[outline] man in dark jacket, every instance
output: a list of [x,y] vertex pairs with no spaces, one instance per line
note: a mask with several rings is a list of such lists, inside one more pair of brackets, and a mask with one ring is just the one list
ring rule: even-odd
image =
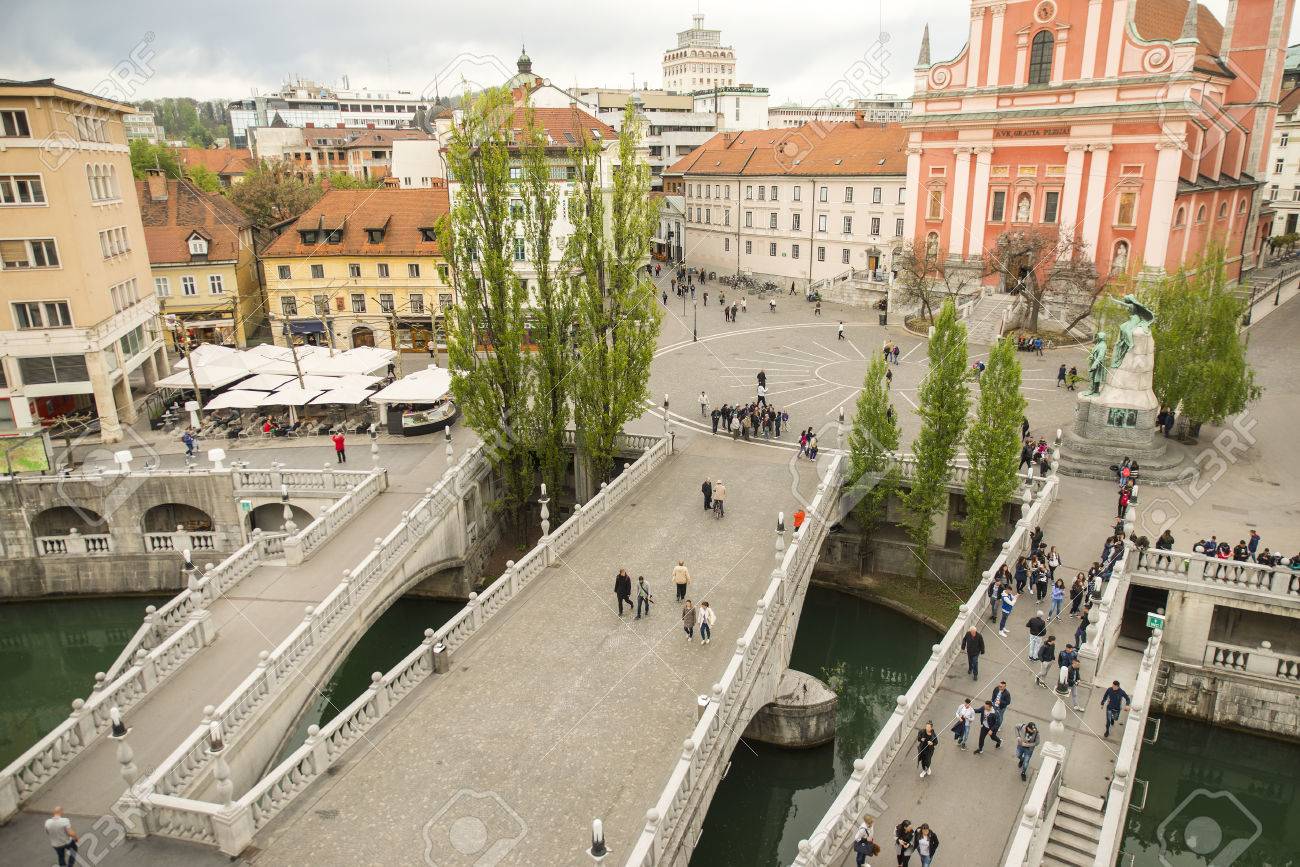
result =
[[1056,658],[1056,653],[1055,636],[1049,635],[1043,645],[1039,649],[1037,658],[1041,665],[1040,671],[1035,677],[1035,683],[1040,686],[1044,685],[1043,679],[1052,668]]
[[996,749],[1001,747],[1001,739],[997,733],[1001,723],[1001,714],[992,701],[986,701],[983,707],[976,711],[981,718],[979,743],[974,755],[982,754],[986,738],[992,738]]
[[1123,706],[1127,705],[1131,706],[1131,697],[1122,689],[1118,680],[1114,680],[1111,685],[1102,695],[1100,705],[1105,708],[1106,722],[1104,737],[1108,737],[1112,726],[1116,725]]
[[614,588],[618,602],[619,616],[622,616],[624,603],[628,605],[629,610],[633,610],[635,606],[632,600],[632,585],[630,576],[625,570],[620,569],[616,576]]
[[1028,620],[1026,625],[1029,631],[1028,652],[1028,659],[1032,662],[1038,660],[1038,652],[1047,633],[1047,627],[1042,611],[1036,611],[1036,615]]
[[990,701],[991,705],[999,714],[1003,714],[1012,702],[1012,697],[1007,687],[1006,681],[1002,680],[994,689]]
[[701,486],[701,491],[703,495],[704,505],[704,510],[709,511],[712,507],[712,496],[713,490],[710,480],[706,479]]
[[973,625],[963,637],[961,643],[961,649],[965,651],[968,657],[968,670],[973,680],[978,678],[978,659],[985,651],[984,639]]

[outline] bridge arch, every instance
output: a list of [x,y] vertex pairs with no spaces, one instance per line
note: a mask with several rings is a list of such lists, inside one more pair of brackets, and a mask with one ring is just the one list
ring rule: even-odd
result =
[[176,531],[178,527],[186,531],[195,532],[212,532],[215,528],[213,519],[205,510],[188,504],[169,502],[156,505],[146,510],[142,518],[142,529],[148,533],[168,533]]
[[[256,507],[249,513],[249,530],[258,529],[268,532],[280,532],[284,530],[285,521],[283,512],[285,504],[277,502],[263,504]],[[294,522],[300,531],[314,520],[310,513],[297,505],[289,504],[289,508]]]
[[107,522],[97,511],[79,506],[62,505],[46,509],[36,515],[32,521],[32,534],[37,537],[66,536],[74,529],[82,535],[107,533],[109,528]]

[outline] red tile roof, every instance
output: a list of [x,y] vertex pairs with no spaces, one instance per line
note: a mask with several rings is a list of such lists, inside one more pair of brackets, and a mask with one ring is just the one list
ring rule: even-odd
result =
[[[1143,39],[1174,41],[1180,37],[1190,0],[1138,0],[1133,13],[1133,21],[1138,33]],[[1197,34],[1200,45],[1197,54],[1217,59],[1220,53],[1223,35],[1223,26],[1209,9],[1203,4],[1198,4],[1197,15]]]
[[[438,242],[423,240],[420,229],[433,228],[449,209],[448,194],[445,185],[429,189],[398,189],[390,188],[347,190],[331,190],[273,241],[263,253],[264,257],[294,256],[391,255],[437,255]],[[343,228],[340,244],[303,243],[300,234],[303,230],[334,229]],[[383,242],[371,244],[367,229],[386,228]]]
[[[618,134],[614,128],[585,111],[575,106],[564,108],[532,108],[534,122],[544,130],[555,145],[566,148],[573,147],[580,143],[582,135],[591,136],[595,130],[603,140],[617,138]],[[525,125],[525,108],[519,107],[514,110],[511,123],[513,129],[522,130]]]
[[251,151],[246,148],[209,148],[183,147],[177,149],[178,157],[182,166],[201,165],[216,174],[221,175],[243,174],[249,170],[253,164]]
[[1300,106],[1300,87],[1295,87],[1281,95],[1277,112],[1280,115],[1294,114]]
[[192,261],[188,246],[189,236],[197,229],[209,242],[208,261],[230,261],[239,257],[239,233],[252,226],[251,221],[221,194],[204,192],[188,181],[166,179],[166,200],[156,201],[151,198],[147,180],[136,180],[136,189],[150,262],[154,264],[180,264]]
[[665,170],[665,174],[725,176],[819,176],[906,175],[906,133],[900,124],[847,123],[812,123],[792,128],[758,130],[718,134]]

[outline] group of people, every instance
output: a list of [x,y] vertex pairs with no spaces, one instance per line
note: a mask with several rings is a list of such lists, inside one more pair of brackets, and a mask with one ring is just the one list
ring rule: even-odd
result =
[[725,517],[725,509],[726,489],[721,479],[714,482],[706,478],[701,485],[701,491],[703,495],[704,507],[705,512],[713,511],[719,519]]
[[1041,437],[1035,441],[1032,437],[1024,436],[1017,470],[1021,467],[1028,467],[1032,476],[1036,472],[1041,477],[1045,477],[1050,470],[1050,452],[1046,439]]
[[1039,356],[1043,356],[1044,342],[1040,336],[1031,336],[1022,334],[1015,338],[1015,343],[1017,351],[1034,353]]
[[[1300,571],[1300,552],[1289,558],[1280,552],[1272,552],[1268,546],[1261,547],[1262,538],[1258,531],[1251,529],[1247,538],[1239,540],[1236,545],[1231,545],[1226,539],[1221,541],[1213,534],[1196,542],[1192,547],[1192,552],[1219,560],[1240,563],[1250,562],[1265,566],[1276,567],[1286,566],[1292,570]],[[1176,540],[1167,527],[1155,543],[1156,550],[1172,551]],[[1225,564],[1216,568],[1216,577],[1224,572],[1229,567]],[[1157,563],[1161,562],[1158,556]]]
[[1076,366],[1071,366],[1067,369],[1066,364],[1061,364],[1058,369],[1056,380],[1056,387],[1066,386],[1068,391],[1074,391],[1077,384],[1081,379]]
[[724,432],[730,432],[734,439],[780,438],[782,425],[788,422],[789,415],[766,404],[765,396],[761,396],[758,400],[745,405],[732,405],[724,404],[718,408],[713,408],[708,414],[711,421],[713,435],[717,434],[720,426]]
[[[929,867],[939,848],[939,838],[927,822],[914,827],[910,820],[904,819],[894,829],[894,848],[899,866],[906,867],[910,864],[911,854],[919,855],[922,867]],[[857,867],[867,867],[866,859],[880,853],[881,849],[875,838],[873,821],[868,817],[864,817],[854,837],[853,846]]]
[[[687,590],[692,579],[688,569],[680,559],[670,575],[676,591],[676,599],[681,605],[681,622],[688,642],[692,642],[698,628],[701,644],[711,643],[713,628],[717,621],[715,611],[707,600],[702,600],[697,607],[687,595]],[[655,600],[651,590],[644,576],[638,576],[635,592],[636,600],[634,605],[632,597],[634,590],[630,576],[626,569],[620,569],[615,577],[614,589],[618,607],[618,617],[623,616],[625,606],[631,611],[635,611],[635,619],[649,616]]]

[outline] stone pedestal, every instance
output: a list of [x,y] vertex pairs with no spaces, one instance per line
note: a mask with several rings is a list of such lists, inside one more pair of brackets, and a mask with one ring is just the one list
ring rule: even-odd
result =
[[786,748],[810,748],[833,741],[835,734],[838,697],[824,682],[810,675],[788,668],[782,675],[776,699],[758,711],[748,725],[743,737]]
[[1155,425],[1159,405],[1152,389],[1155,347],[1151,335],[1142,327],[1132,333],[1133,342],[1119,367],[1108,370],[1103,385],[1098,395],[1081,394],[1076,405],[1074,424],[1064,435],[1059,469],[1062,474],[1093,478],[1114,479],[1112,465],[1120,464],[1126,456],[1140,463],[1140,482],[1157,484],[1177,481],[1194,470],[1181,456],[1167,452],[1166,441]]

